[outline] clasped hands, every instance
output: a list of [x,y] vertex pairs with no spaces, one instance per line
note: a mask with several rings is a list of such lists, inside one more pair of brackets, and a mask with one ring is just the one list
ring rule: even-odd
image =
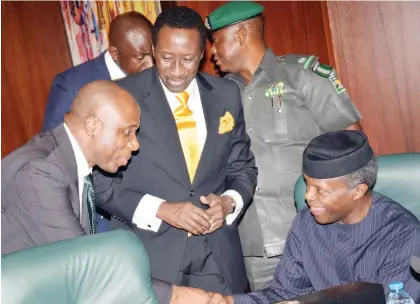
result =
[[211,233],[222,227],[226,216],[233,212],[233,208],[234,202],[232,197],[227,195],[219,196],[211,193],[210,195],[200,197],[200,203],[210,206],[207,210],[203,210],[195,206],[190,202],[163,202],[160,206],[156,216],[174,227],[184,230],[194,235]]

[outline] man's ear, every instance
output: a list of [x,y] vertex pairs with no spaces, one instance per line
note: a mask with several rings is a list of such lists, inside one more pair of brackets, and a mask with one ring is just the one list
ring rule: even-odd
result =
[[353,200],[357,200],[363,197],[368,190],[368,188],[367,184],[364,183],[357,186],[353,189]]
[[118,49],[116,47],[112,46],[110,46],[108,50],[111,56],[114,61],[118,61]]
[[97,117],[93,114],[92,114],[85,118],[84,123],[84,129],[86,133],[89,137],[95,137],[97,130],[99,126],[98,125],[99,122]]
[[236,36],[239,42],[240,46],[244,46],[247,38],[247,31],[243,26],[236,31]]
[[157,59],[156,58],[155,51],[155,48],[153,44],[152,46],[152,54],[153,58]]
[[201,55],[200,60],[201,61],[203,59],[204,55],[204,49]]

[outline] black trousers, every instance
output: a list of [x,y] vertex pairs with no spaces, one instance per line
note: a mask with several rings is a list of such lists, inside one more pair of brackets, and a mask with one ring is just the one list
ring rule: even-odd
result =
[[207,241],[207,237],[202,235],[188,237],[187,241],[179,273],[178,273],[176,285],[192,287],[202,289],[208,292],[216,292],[225,295],[229,295],[230,291],[228,286],[216,263],[210,247]]
[[[232,294],[214,259],[214,257],[207,242],[207,237],[202,235],[192,236],[187,239],[183,257],[178,275],[174,284],[176,285],[192,287],[202,289],[208,292],[216,292],[224,295],[228,295]],[[127,225],[111,217],[112,229],[124,229],[131,230]]]

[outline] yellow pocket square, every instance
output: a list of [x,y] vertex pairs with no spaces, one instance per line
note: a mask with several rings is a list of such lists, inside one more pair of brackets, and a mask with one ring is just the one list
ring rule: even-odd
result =
[[234,119],[230,112],[226,111],[223,117],[220,117],[219,129],[218,133],[221,134],[223,134],[232,131],[232,130],[234,126]]

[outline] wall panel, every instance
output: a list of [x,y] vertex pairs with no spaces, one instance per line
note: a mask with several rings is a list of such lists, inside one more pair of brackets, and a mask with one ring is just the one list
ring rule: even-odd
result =
[[49,89],[55,74],[71,67],[71,63],[63,24],[61,18],[60,6],[59,2],[22,2],[2,1],[1,5],[2,33],[1,55],[2,88],[1,92],[2,104],[2,157],[26,142],[41,130],[43,115]]
[[420,78],[420,2],[327,2],[330,21],[333,45],[335,50],[335,60],[341,77],[354,101],[363,115],[362,125],[369,137],[373,146],[377,153],[383,154],[405,152],[420,152],[420,100],[418,90]]

